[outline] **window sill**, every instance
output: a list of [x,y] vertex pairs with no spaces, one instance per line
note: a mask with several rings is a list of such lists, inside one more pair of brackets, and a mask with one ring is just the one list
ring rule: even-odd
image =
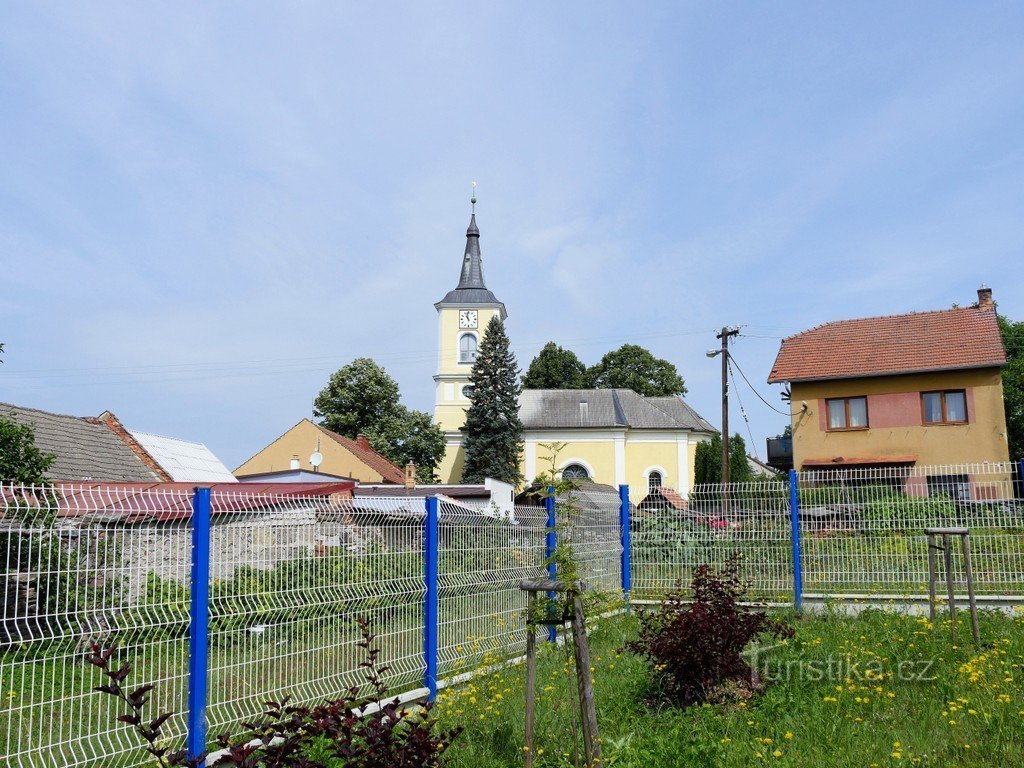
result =
[[839,433],[848,432],[860,432],[869,431],[870,427],[849,427],[847,428],[826,428],[825,432],[835,432]]
[[923,425],[925,427],[942,426],[967,426],[970,422],[966,421],[935,422],[924,422]]

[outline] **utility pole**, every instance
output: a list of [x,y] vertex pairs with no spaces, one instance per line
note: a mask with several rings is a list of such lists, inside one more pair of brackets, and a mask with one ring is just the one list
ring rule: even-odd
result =
[[739,334],[739,329],[726,326],[715,337],[721,340],[721,349],[708,352],[707,357],[721,356],[722,400],[722,458],[723,514],[728,513],[729,453],[728,395],[728,375],[729,369],[728,358],[729,354],[728,347],[729,338]]

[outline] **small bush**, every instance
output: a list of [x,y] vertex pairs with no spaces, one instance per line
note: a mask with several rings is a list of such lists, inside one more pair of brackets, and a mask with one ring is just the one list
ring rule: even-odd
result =
[[788,625],[770,618],[763,612],[746,610],[738,604],[748,587],[739,577],[739,556],[733,555],[719,572],[704,564],[694,571],[691,585],[692,601],[687,605],[687,591],[679,582],[657,612],[640,614],[638,638],[626,644],[625,649],[647,659],[656,673],[661,691],[672,700],[684,706],[706,701],[730,681],[743,682],[750,680],[751,671],[741,655],[745,647],[758,636],[791,637],[794,632]]
[[[360,688],[349,689],[345,696],[310,707],[289,705],[287,697],[281,702],[268,701],[262,717],[245,724],[246,732],[239,736],[224,733],[216,739],[224,754],[215,764],[259,768],[439,768],[447,762],[443,756],[462,728],[436,733],[436,722],[431,714],[432,704],[401,708],[398,699],[386,702],[387,688],[382,678],[388,667],[379,663],[379,652],[367,619],[357,618],[362,637],[359,646],[367,656],[361,665],[372,695],[360,699]],[[116,648],[93,645],[87,661],[101,670],[108,682],[95,690],[119,700],[127,711],[116,719],[132,727],[159,768],[195,768],[204,758],[189,759],[184,750],[174,752],[168,748],[160,730],[173,713],[163,713],[150,718],[145,706],[154,687],[150,684],[133,689],[125,685],[131,670],[131,664],[117,665],[112,661]],[[379,707],[374,714],[363,715],[360,710],[372,703]]]

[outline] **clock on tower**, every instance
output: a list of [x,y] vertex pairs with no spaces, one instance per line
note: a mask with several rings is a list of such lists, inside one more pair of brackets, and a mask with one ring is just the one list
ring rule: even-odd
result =
[[477,310],[460,310],[459,315],[459,329],[476,329],[478,325],[478,314]]

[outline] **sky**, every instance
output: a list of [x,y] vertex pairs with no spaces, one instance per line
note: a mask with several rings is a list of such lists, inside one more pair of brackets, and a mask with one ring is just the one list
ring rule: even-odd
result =
[[332,371],[359,356],[373,357],[396,378],[408,406],[432,411],[437,336],[435,304],[458,280],[474,179],[486,283],[509,308],[508,331],[523,369],[548,339],[575,350],[588,365],[623,343],[638,343],[676,364],[686,381],[688,403],[720,425],[720,363],[705,357],[722,325],[741,326],[734,359],[771,409],[740,379],[732,391],[731,426],[764,459],[764,440],[788,423],[779,387],[765,383],[781,338],[829,320],[969,305],[981,283],[991,285],[1002,313],[1024,320],[1024,5],[1017,3],[289,3],[35,3],[0,9],[0,343],[0,401],[81,416],[111,410],[130,428],[204,442],[232,469],[304,417]]

